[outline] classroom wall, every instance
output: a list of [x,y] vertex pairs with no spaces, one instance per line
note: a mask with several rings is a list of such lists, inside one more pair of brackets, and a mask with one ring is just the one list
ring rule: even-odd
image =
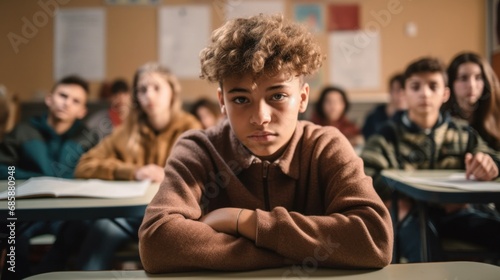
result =
[[[106,79],[123,77],[131,81],[135,69],[143,63],[156,60],[158,55],[157,38],[157,6],[109,6],[102,0],[0,0],[0,84],[5,84],[10,93],[16,93],[21,100],[40,99],[51,87],[54,82],[53,75],[53,48],[54,32],[53,17],[49,16],[47,23],[36,30],[26,44],[21,44],[16,54],[7,36],[11,32],[21,34],[25,19],[33,22],[33,16],[43,10],[38,1],[56,3],[61,7],[105,7],[107,16]],[[319,3],[324,6],[328,3],[358,3],[360,7],[361,26],[364,27],[377,20],[376,14],[389,10],[388,5],[401,5],[399,14],[392,14],[390,20],[380,28],[381,40],[381,75],[380,88],[368,91],[350,91],[350,98],[355,102],[380,102],[385,100],[386,82],[390,75],[397,71],[402,70],[409,61],[423,55],[431,55],[439,57],[448,62],[458,51],[469,50],[486,55],[485,1],[455,0],[338,0],[325,0],[309,1],[283,0],[286,4],[286,15],[291,19],[295,3]],[[183,99],[189,102],[201,96],[215,96],[215,85],[197,79],[181,80],[183,88]],[[197,4],[209,4],[212,8],[212,29],[218,28],[224,20],[216,9],[229,0],[163,0],[162,5]],[[405,25],[409,22],[414,22],[418,28],[418,35],[414,37],[405,36]],[[97,98],[100,81],[93,81],[91,85],[91,99]],[[327,33],[316,36],[323,48],[327,48]],[[315,100],[318,89],[313,89],[311,99]],[[328,67],[326,66],[323,80],[327,82]]]

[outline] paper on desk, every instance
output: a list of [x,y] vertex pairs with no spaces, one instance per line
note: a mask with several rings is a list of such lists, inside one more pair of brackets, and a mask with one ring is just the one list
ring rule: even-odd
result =
[[478,181],[474,179],[466,179],[465,173],[455,173],[445,177],[434,178],[416,177],[405,177],[405,181],[412,183],[416,183],[434,186],[446,187],[459,189],[473,191],[500,191],[500,182],[490,181]]
[[[84,197],[107,198],[126,198],[143,196],[151,182],[149,181],[108,181],[96,179],[82,180],[84,179],[66,179],[51,177],[34,177],[21,184],[16,187],[15,198],[30,197]],[[7,199],[7,191],[0,193],[0,199]]]

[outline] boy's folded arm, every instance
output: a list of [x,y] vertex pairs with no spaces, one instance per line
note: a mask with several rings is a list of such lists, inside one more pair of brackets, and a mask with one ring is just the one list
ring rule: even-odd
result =
[[[256,244],[274,251],[288,258],[299,261],[314,260],[321,266],[336,267],[383,267],[391,263],[393,235],[389,214],[381,202],[374,203],[373,200],[379,200],[374,191],[355,190],[349,187],[333,198],[325,216],[308,216],[295,212],[289,212],[281,207],[277,207],[269,212],[257,210],[257,231]],[[366,188],[371,188],[369,181],[372,181],[368,178],[359,182]]]

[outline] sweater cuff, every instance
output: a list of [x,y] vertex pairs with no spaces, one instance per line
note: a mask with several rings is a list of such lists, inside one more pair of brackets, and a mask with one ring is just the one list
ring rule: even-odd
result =
[[271,249],[275,251],[279,246],[280,242],[278,237],[280,236],[278,222],[276,217],[272,217],[277,215],[277,213],[272,214],[271,212],[264,211],[256,208],[256,217],[257,221],[256,234],[256,238],[255,242],[256,246]]
[[114,178],[117,180],[133,180],[135,179],[134,176],[136,169],[136,167],[134,166],[119,166],[121,167],[117,167],[114,172]]

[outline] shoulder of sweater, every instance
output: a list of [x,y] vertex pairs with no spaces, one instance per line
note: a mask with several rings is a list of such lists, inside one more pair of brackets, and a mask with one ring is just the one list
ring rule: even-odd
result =
[[175,123],[174,127],[176,128],[193,129],[201,129],[202,127],[199,121],[191,114],[181,110],[172,118]]

